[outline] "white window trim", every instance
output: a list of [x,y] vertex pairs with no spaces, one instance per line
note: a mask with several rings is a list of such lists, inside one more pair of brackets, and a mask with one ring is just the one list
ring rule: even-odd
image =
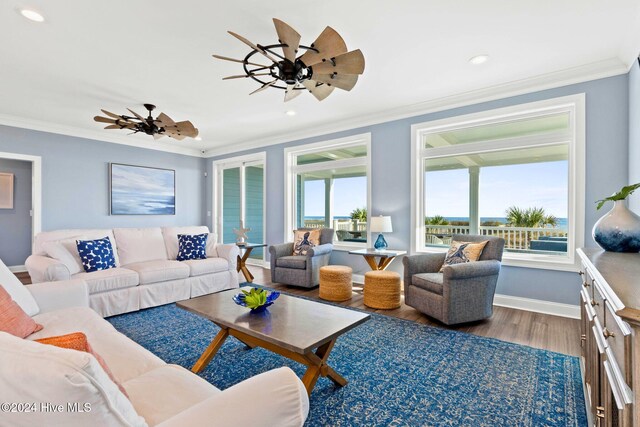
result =
[[[293,234],[291,230],[295,230],[296,189],[296,175],[301,172],[327,169],[329,164],[338,167],[347,167],[364,165],[366,169],[367,187],[367,214],[371,216],[371,133],[365,133],[346,137],[291,147],[284,149],[285,187],[284,210],[285,214],[284,227],[284,242],[293,242]],[[365,145],[367,150],[367,155],[359,158],[338,160],[304,165],[295,165],[296,156],[318,152],[326,151],[337,148]],[[334,242],[334,250],[345,251],[365,248],[371,240],[369,225],[367,223],[367,243],[354,243]]]
[[[503,265],[566,271],[579,271],[576,249],[584,245],[585,227],[585,157],[586,145],[585,112],[585,93],[573,95],[518,105],[416,124],[411,127],[412,142],[411,211],[411,247],[412,253],[444,253],[447,248],[429,248],[424,245],[424,195],[423,152],[427,150],[423,147],[424,135],[467,127],[503,122],[512,119],[523,119],[548,114],[568,112],[570,116],[570,132],[568,136],[569,160],[568,231],[571,237],[568,241],[567,256],[557,256],[537,254],[503,253]],[[461,144],[456,146],[428,149],[431,153],[429,157],[451,155],[460,152],[468,153],[473,144]],[[509,149],[527,145],[527,138],[512,138],[507,144],[512,144]],[[496,149],[506,149],[504,142],[494,141],[485,151]]]
[[[221,189],[219,185],[221,181],[220,175],[224,169],[238,167],[240,167],[240,180],[243,181],[244,170],[241,166],[250,166],[255,164],[259,164],[263,165],[263,231],[262,241],[266,243],[266,231],[267,227],[266,218],[267,206],[266,191],[267,171],[266,152],[255,153],[233,157],[212,161],[212,212],[214,213],[210,223],[211,229],[216,231],[218,243],[221,243],[223,238],[222,209],[223,210]],[[266,266],[265,258],[266,256],[267,246],[263,252],[263,257],[262,261],[254,259],[248,259],[246,263],[255,265]],[[241,200],[245,200],[244,186],[241,184]],[[241,203],[241,216],[245,217],[245,208],[244,203]]]

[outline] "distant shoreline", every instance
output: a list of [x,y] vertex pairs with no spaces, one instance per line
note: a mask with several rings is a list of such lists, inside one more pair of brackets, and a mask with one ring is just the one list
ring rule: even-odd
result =
[[[481,217],[480,220],[481,223],[488,222],[498,222],[504,224],[508,223],[505,217]],[[470,218],[466,217],[444,217],[444,219],[450,222],[468,222]],[[568,224],[568,218],[557,218],[557,228],[566,228]],[[322,220],[325,218],[322,216],[305,216],[304,219],[307,220]],[[334,219],[339,220],[347,220],[351,218],[348,216],[334,216]]]

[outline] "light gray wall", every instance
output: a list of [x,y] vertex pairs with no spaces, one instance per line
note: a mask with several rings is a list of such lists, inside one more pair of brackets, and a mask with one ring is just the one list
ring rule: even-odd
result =
[[[640,183],[640,64],[635,60],[628,75],[629,117],[629,156],[628,160],[629,168],[629,184]],[[629,206],[635,213],[640,214],[640,191],[636,191],[629,199]]]
[[31,162],[0,158],[0,172],[14,174],[14,200],[13,209],[0,209],[0,258],[7,266],[17,266],[24,265],[25,260],[31,254],[32,220],[30,214],[32,202],[32,171]]
[[[409,250],[411,234],[410,161],[411,125],[417,123],[519,104],[586,92],[586,122],[587,142],[586,171],[585,240],[588,246],[595,245],[590,235],[591,229],[601,213],[595,211],[595,201],[603,195],[609,195],[628,182],[627,138],[628,130],[628,79],[626,75],[614,77],[518,96],[380,124],[281,144],[208,159],[206,166],[210,176],[212,160],[260,151],[267,151],[267,244],[282,242],[284,233],[284,148],[367,132],[372,134],[372,215],[384,214],[393,216],[394,232],[385,235],[391,248]],[[512,267],[504,267],[499,280],[497,293],[569,304],[577,304],[580,281],[575,273]],[[362,258],[337,251],[332,256],[332,263],[352,266],[355,273],[363,274],[368,268]],[[207,180],[207,207],[211,209],[211,181]],[[401,260],[395,260],[389,269],[402,272]]]
[[[4,126],[0,126],[0,151],[42,156],[42,231],[70,228],[92,228],[141,227],[175,225],[204,225],[205,205],[203,201],[205,188],[204,159],[123,145],[80,138]],[[154,216],[109,216],[109,175],[108,166],[110,162],[174,169],[176,173],[176,215]],[[0,240],[4,240],[4,232],[0,230]]]

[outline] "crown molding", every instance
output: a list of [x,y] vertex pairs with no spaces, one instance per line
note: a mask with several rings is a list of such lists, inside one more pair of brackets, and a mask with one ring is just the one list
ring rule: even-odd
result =
[[316,126],[311,130],[303,130],[278,134],[263,138],[240,141],[228,141],[223,147],[209,149],[204,152],[204,157],[214,157],[298,140],[392,121],[476,104],[569,85],[628,73],[629,68],[625,61],[617,57],[567,69],[476,90],[461,93],[390,110],[355,117],[336,122],[331,125],[321,126]]
[[0,125],[4,125],[13,127],[33,130],[57,134],[74,137],[89,139],[102,142],[114,143],[139,148],[166,152],[197,157],[204,157],[204,151],[199,149],[183,147],[154,140],[153,145],[147,142],[129,136],[110,134],[97,130],[92,130],[55,124],[49,122],[17,117],[8,115],[0,114]]

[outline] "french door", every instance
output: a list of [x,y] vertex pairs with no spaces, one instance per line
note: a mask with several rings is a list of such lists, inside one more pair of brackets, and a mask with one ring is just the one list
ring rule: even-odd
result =
[[[247,231],[248,243],[265,243],[265,156],[263,152],[258,154],[233,158],[214,162],[215,192],[214,200],[216,216],[215,223],[219,241],[223,243],[235,243],[238,238],[233,229],[239,229],[242,221],[244,228],[251,228]],[[264,259],[264,249],[256,248],[251,253],[250,259],[258,263],[262,263]]]

